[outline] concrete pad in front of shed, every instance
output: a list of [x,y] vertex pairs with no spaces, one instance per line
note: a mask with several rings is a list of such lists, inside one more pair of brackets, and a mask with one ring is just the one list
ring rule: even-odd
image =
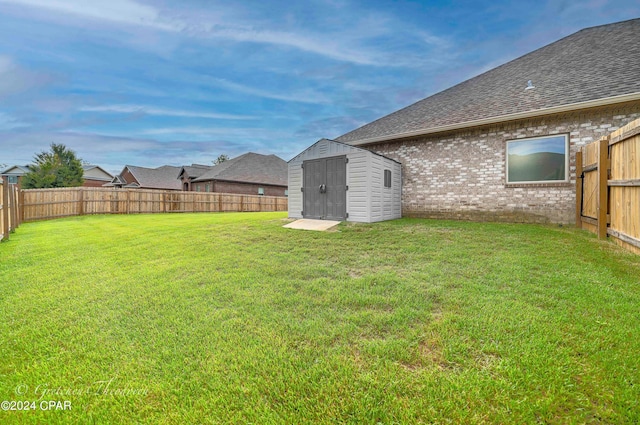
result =
[[293,229],[309,230],[320,231],[325,231],[339,224],[341,221],[322,220],[308,219],[300,219],[285,225],[282,227]]

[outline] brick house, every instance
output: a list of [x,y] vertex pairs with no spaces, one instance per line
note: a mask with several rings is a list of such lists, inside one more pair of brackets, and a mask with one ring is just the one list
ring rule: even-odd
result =
[[575,153],[581,147],[640,117],[640,18],[627,21],[585,29],[340,136],[336,141],[366,148],[402,163],[403,188],[402,211],[405,216],[501,221],[570,223],[575,221]]
[[192,186],[192,181],[198,178],[210,170],[213,166],[197,164],[193,164],[189,166],[183,166],[179,172],[178,177],[182,182],[182,191],[190,191]]
[[83,176],[84,180],[83,187],[102,187],[105,183],[109,183],[115,177],[110,173],[106,171],[101,167],[96,165],[83,165]]
[[111,182],[104,184],[103,187],[128,188],[153,189],[164,190],[181,190],[181,184],[177,177],[181,167],[171,166],[167,165],[155,168],[149,168],[136,166],[126,165],[121,172],[113,178]]
[[263,155],[250,152],[211,167],[203,173],[202,168],[182,167],[178,176],[182,183],[182,187],[192,191],[246,194],[273,196],[286,196],[288,185],[287,177],[288,169],[287,162],[275,155]]
[[[83,170],[83,187],[100,187],[112,180],[114,176],[99,166],[86,164],[82,166]],[[2,176],[7,176],[10,184],[15,184],[19,187],[23,175],[31,171],[29,164],[24,166],[15,165],[2,172]]]
[[14,165],[2,171],[0,175],[7,178],[9,184],[14,184],[20,187],[21,180],[23,175],[31,171],[29,165],[19,166],[21,165]]

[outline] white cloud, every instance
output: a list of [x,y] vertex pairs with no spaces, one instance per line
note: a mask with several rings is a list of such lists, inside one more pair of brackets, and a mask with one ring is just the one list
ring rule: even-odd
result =
[[[130,0],[91,1],[81,0],[0,0],[1,2],[41,9],[71,17],[81,18],[76,24],[84,26],[87,19],[184,35],[203,40],[210,39],[217,39],[235,42],[264,44],[290,48],[336,60],[360,65],[389,66],[408,66],[414,64],[414,60],[408,61],[399,61],[395,53],[381,50],[379,46],[368,46],[367,41],[374,40],[377,36],[394,34],[395,29],[401,28],[404,33],[408,29],[400,22],[388,22],[387,17],[364,17],[352,22],[347,26],[338,26],[331,29],[314,30],[307,27],[288,29],[274,28],[273,23],[263,22],[242,16],[233,8],[226,8],[216,5],[214,13],[210,9],[196,10],[188,7],[185,11],[166,8],[162,9]],[[419,36],[430,44],[441,44],[441,39],[421,31]],[[48,13],[39,17],[46,19],[56,19]],[[135,37],[130,43],[134,44],[139,37]]]
[[89,112],[107,112],[129,114],[134,113],[141,113],[149,115],[183,117],[190,117],[214,119],[239,120],[247,120],[258,119],[255,116],[217,113],[200,112],[192,110],[187,110],[165,109],[141,105],[137,105],[115,104],[117,105],[93,106],[83,106],[78,110]]
[[162,22],[158,10],[152,7],[128,0],[91,1],[81,0],[0,0],[2,2],[47,9],[61,13],[70,14],[86,18],[109,21],[116,23],[151,27],[163,30],[176,31],[181,30],[180,26],[175,23]]

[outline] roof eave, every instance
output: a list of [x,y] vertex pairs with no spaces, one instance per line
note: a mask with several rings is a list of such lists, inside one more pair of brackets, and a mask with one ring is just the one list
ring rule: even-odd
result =
[[509,121],[532,118],[547,115],[603,106],[640,100],[640,92],[593,100],[528,111],[492,117],[476,120],[434,127],[407,132],[375,137],[353,141],[345,143],[355,146],[365,145],[415,137],[450,131],[475,127]]

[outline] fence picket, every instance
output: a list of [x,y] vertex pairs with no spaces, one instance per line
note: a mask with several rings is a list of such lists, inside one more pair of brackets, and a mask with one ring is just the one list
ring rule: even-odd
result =
[[287,198],[256,195],[243,195],[224,193],[202,193],[138,189],[84,188],[31,189],[20,191],[20,196],[24,221],[31,221],[83,214],[122,214],[178,212],[191,212],[272,211],[287,211]]

